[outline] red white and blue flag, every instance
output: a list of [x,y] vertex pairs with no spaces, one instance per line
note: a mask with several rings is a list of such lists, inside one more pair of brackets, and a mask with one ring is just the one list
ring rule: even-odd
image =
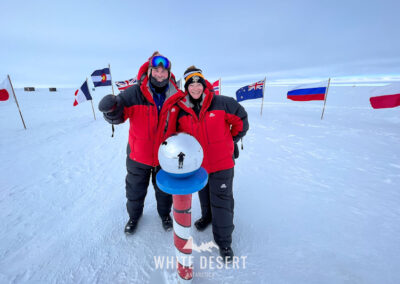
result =
[[390,84],[385,86],[376,88],[371,92],[375,95],[380,95],[378,96],[374,96],[370,98],[370,101],[371,105],[374,109],[389,108],[393,108],[399,106],[400,106],[400,83],[398,82],[396,83]]
[[287,93],[287,98],[294,101],[306,101],[321,100],[325,100],[325,97],[328,84],[328,81],[324,81],[320,82],[309,84],[300,85],[295,87]]
[[118,90],[122,91],[132,86],[137,83],[137,82],[136,78],[133,78],[128,80],[122,81],[116,81],[115,84],[117,86]]
[[9,79],[6,77],[0,85],[0,101],[7,101],[10,97],[12,93],[12,88],[10,84]]
[[239,102],[244,100],[262,98],[263,96],[265,80],[263,80],[247,86],[245,86],[236,91],[237,102],[238,101]]
[[79,89],[75,91],[75,99],[73,105],[74,106],[78,105],[78,104],[88,100],[92,100],[92,98],[90,94],[87,82],[86,80]]
[[220,95],[220,82],[221,80],[220,79],[216,81],[212,84],[215,95]]
[[95,70],[91,75],[91,76],[93,83],[95,87],[106,86],[110,86],[111,84],[111,78],[110,69],[108,68],[103,68],[105,69]]

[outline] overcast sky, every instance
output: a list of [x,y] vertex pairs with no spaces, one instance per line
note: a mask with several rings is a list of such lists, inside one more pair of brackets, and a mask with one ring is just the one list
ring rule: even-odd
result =
[[399,19],[400,1],[376,0],[297,1],[293,0],[257,1],[207,1],[174,0],[110,1],[98,0],[94,1],[0,0],[0,37],[0,76],[9,74],[17,87],[28,86],[62,86],[77,87],[96,69],[105,68],[110,62],[113,80],[124,80],[135,76],[139,68],[156,49],[171,60],[173,73],[179,78],[187,67],[193,64],[202,69],[206,77],[211,80],[221,77],[227,82],[259,80],[266,76],[272,80],[333,77],[378,76],[400,77],[400,23]]

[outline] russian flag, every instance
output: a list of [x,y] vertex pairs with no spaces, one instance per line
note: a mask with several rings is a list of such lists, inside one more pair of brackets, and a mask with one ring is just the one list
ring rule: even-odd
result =
[[87,82],[86,80],[79,89],[75,91],[75,99],[73,105],[74,106],[78,105],[78,104],[88,100],[92,100],[92,98],[90,94]]
[[388,108],[393,108],[399,106],[400,106],[400,83],[394,83],[381,87],[379,87],[373,90],[372,93],[380,96],[375,96],[370,98],[370,102],[372,107],[375,109]]
[[321,100],[325,100],[325,96],[327,88],[328,82],[329,81],[321,81],[323,82],[319,82],[310,84],[306,84],[298,86],[291,90],[287,93],[287,98],[294,101],[306,101]]
[[103,68],[105,69],[95,70],[91,75],[91,76],[93,83],[95,87],[106,86],[110,86],[111,84],[111,78],[110,69],[108,68]]

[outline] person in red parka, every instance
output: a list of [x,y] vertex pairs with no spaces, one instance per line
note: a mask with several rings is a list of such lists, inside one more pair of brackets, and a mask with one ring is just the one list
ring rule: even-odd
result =
[[211,84],[204,78],[202,71],[194,66],[190,66],[184,73],[185,83],[185,97],[177,104],[181,109],[178,116],[178,131],[187,133],[195,137],[203,148],[204,156],[202,165],[210,175],[207,185],[199,193],[202,217],[195,222],[196,229],[202,231],[212,222],[213,236],[220,249],[220,254],[225,261],[231,261],[234,255],[231,246],[232,241],[234,206],[233,189],[234,165],[234,149],[236,144],[246,133],[249,127],[246,111],[236,100],[230,97],[219,95],[214,95]]
[[126,163],[127,169],[126,184],[127,210],[130,218],[125,227],[125,233],[130,234],[134,233],[139,220],[143,212],[144,202],[151,177],[155,193],[157,204],[157,210],[165,230],[172,230],[172,221],[170,214],[172,203],[172,196],[161,191],[156,184],[156,174],[160,168],[157,155],[159,146],[163,141],[176,131],[176,122],[178,111],[176,104],[185,94],[176,87],[174,76],[171,72],[171,64],[169,60],[156,51],[141,67],[137,75],[138,83],[123,91],[118,96],[108,95],[99,102],[99,110],[103,112],[105,120],[112,124],[119,124],[125,122],[128,118],[130,123]]

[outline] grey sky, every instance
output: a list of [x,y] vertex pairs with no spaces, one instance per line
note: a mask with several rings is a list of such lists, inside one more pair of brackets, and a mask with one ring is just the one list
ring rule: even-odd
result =
[[155,0],[151,1],[55,1],[39,0],[35,1],[1,0],[0,5],[1,16],[0,75],[10,74],[15,84],[20,87],[30,85],[79,87],[83,80],[95,70],[111,64],[113,80],[123,80],[136,76],[139,66],[157,49],[171,60],[173,71],[179,79],[187,67],[193,64],[202,69],[206,77],[212,79],[222,77],[231,82],[258,79],[266,74],[271,79],[300,78],[386,75],[400,76],[400,23],[398,19],[400,1],[375,0],[371,1],[322,1],[289,1],[285,0],[275,1],[180,1]]

